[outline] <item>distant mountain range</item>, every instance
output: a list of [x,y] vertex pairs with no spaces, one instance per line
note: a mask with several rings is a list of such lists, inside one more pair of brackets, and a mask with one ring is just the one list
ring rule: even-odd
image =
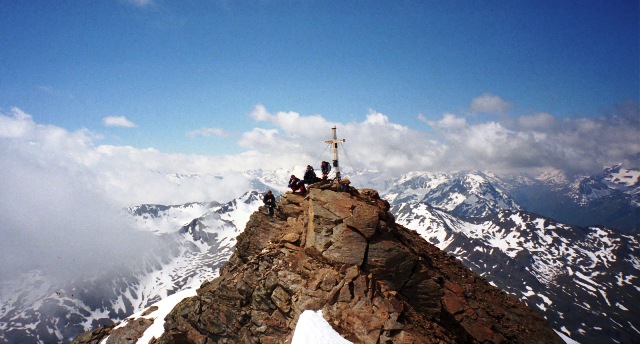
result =
[[[385,197],[390,201],[398,222],[416,231],[429,241],[458,258],[468,267],[502,289],[520,298],[531,307],[539,310],[558,330],[582,343],[596,343],[607,342],[630,343],[640,340],[640,313],[633,305],[640,300],[640,291],[637,280],[640,275],[640,243],[638,234],[623,233],[636,231],[639,219],[638,210],[639,171],[623,169],[617,166],[606,170],[601,176],[591,176],[570,180],[562,173],[548,173],[538,178],[513,177],[502,179],[494,175],[476,172],[442,173],[415,172],[404,175],[396,181],[386,185]],[[564,215],[574,223],[605,223],[619,214],[616,224],[626,224],[618,231],[600,226],[581,227],[562,223],[551,218],[523,210],[534,205],[541,209],[545,206],[559,213],[563,208],[576,212]],[[535,198],[526,195],[526,191],[535,191],[548,198]],[[580,218],[580,214],[591,212],[593,216]],[[527,206],[520,203],[520,199],[529,199]],[[598,214],[608,214],[599,219]],[[602,204],[610,204],[602,210]],[[617,209],[614,204],[623,205]]]
[[366,184],[371,180],[371,184],[395,204],[407,201],[426,203],[455,215],[470,217],[481,217],[502,210],[524,210],[551,218],[561,222],[583,227],[592,226],[603,226],[617,231],[629,233],[636,232],[640,229],[640,169],[625,169],[618,165],[606,169],[598,175],[568,177],[563,171],[551,170],[536,177],[517,175],[498,176],[492,173],[480,172],[456,172],[444,173],[414,172],[406,174],[397,179],[385,179],[381,181],[369,172],[361,173]]
[[[492,283],[522,300],[545,316],[556,330],[582,343],[617,342],[636,342],[640,337],[640,315],[633,304],[640,299],[640,290],[637,286],[640,273],[638,225],[640,221],[640,171],[614,166],[595,176],[571,177],[554,170],[536,177],[514,176],[504,177],[489,173],[473,172],[436,173],[414,172],[393,179],[372,171],[346,173],[356,187],[373,187],[391,203],[397,222],[415,230],[429,241],[451,254]],[[160,236],[165,244],[159,253],[126,268],[100,274],[83,281],[70,281],[63,285],[53,285],[36,272],[26,274],[22,279],[0,282],[0,342],[63,342],[87,329],[108,321],[122,319],[177,291],[216,277],[218,268],[232,255],[236,239],[249,217],[261,204],[261,193],[268,189],[283,194],[290,171],[282,170],[271,171],[256,170],[243,173],[251,182],[253,190],[228,203],[209,202],[178,205],[141,205],[127,209],[139,226]]]
[[510,177],[503,180],[494,179],[497,185],[504,189],[520,206],[528,211],[544,215],[562,222],[582,226],[604,226],[622,232],[638,232],[640,228],[640,169],[626,169],[619,165],[605,169],[602,173],[595,175],[570,177],[559,171],[551,171],[535,178],[524,178]]

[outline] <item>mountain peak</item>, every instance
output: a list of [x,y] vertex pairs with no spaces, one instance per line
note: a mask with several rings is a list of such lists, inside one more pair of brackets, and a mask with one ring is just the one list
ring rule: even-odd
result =
[[553,169],[551,168],[544,171],[538,176],[534,179],[550,184],[565,184],[569,183],[569,179],[564,171],[557,169]]
[[504,192],[493,185],[485,172],[461,172],[434,174],[427,172],[417,172],[406,174],[388,190],[387,195],[393,203],[424,203],[459,216],[472,217],[483,217],[496,213],[499,209],[519,210],[520,206]]
[[[326,320],[345,338],[353,342],[374,343],[481,342],[562,343],[560,339],[542,317],[518,301],[492,286],[452,257],[425,241],[415,232],[396,224],[387,201],[381,199],[375,190],[365,189],[348,193],[321,188],[311,188],[306,197],[289,192],[281,197],[280,210],[275,217],[268,217],[262,208],[251,215],[244,231],[237,238],[236,251],[221,270],[219,277],[202,285],[196,295],[179,303],[165,319],[164,333],[156,343],[248,342],[273,343],[291,342],[297,319],[304,310],[321,310]],[[124,326],[111,336],[130,336]]]

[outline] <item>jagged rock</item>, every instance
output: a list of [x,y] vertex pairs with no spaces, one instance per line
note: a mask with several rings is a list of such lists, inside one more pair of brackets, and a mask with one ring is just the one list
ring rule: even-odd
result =
[[110,334],[113,328],[117,324],[111,324],[111,325],[99,327],[90,331],[85,332],[75,338],[71,343],[74,344],[88,344],[99,343]]
[[154,312],[158,310],[158,307],[156,306],[151,306],[142,313],[141,316],[147,316]]
[[110,334],[106,342],[108,344],[125,344],[136,343],[137,341],[142,335],[147,328],[153,324],[153,320],[141,317],[134,319],[130,319],[125,326],[113,329]]
[[245,230],[237,239],[236,251],[215,280],[203,284],[196,295],[180,303],[165,319],[165,333],[156,343],[290,343],[297,319],[304,310],[322,310],[325,317],[335,330],[353,342],[366,343],[563,343],[541,316],[480,278],[453,258],[425,241],[416,233],[396,224],[386,201],[381,200],[375,190],[364,190],[341,193],[325,188],[312,188],[306,196],[288,193],[281,197],[281,217],[270,217],[261,212],[252,214]]
[[[455,259],[424,240],[416,233],[396,224],[388,204],[373,190],[352,190],[347,194],[320,187],[311,189],[306,196],[289,193],[282,196],[278,216],[272,218],[259,210],[251,216],[244,232],[238,236],[235,253],[221,269],[219,278],[202,284],[196,296],[182,300],[165,319],[165,333],[153,343],[290,343],[298,317],[305,310],[322,310],[327,321],[346,339],[359,343],[563,343],[541,316],[480,278]],[[111,332],[109,341],[123,343],[136,341],[148,325],[145,320],[132,320],[125,326],[114,330],[103,328],[88,332],[77,338],[75,343],[98,343]]]
[[285,235],[282,238],[281,242],[295,243],[299,241],[300,237],[297,233],[289,233]]

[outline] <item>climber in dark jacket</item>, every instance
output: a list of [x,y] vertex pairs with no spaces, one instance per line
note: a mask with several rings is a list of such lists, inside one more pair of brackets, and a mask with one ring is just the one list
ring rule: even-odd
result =
[[273,217],[274,211],[276,207],[276,202],[275,197],[272,192],[271,190],[268,190],[266,194],[264,196],[263,201],[267,210],[269,215]]
[[306,169],[306,171],[304,175],[304,179],[302,182],[302,183],[307,184],[312,184],[320,180],[316,175],[313,169],[309,164]]
[[328,178],[328,175],[331,170],[331,165],[326,161],[322,161],[321,166],[322,175],[322,179],[325,180]]

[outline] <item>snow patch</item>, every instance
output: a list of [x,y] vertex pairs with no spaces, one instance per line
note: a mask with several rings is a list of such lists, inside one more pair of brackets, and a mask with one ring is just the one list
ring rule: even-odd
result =
[[600,289],[598,290],[605,300],[608,306],[611,306],[611,304],[608,299],[607,296],[606,292],[604,290]]
[[552,300],[547,297],[546,296],[542,294],[538,294],[538,296],[542,299],[544,303],[550,306],[553,304]]
[[305,310],[299,317],[294,333],[291,344],[351,344],[351,342],[345,339],[331,327],[331,326],[324,318],[322,314],[322,310],[315,311]]
[[[188,297],[195,296],[196,294],[196,287],[178,292],[159,301],[152,306],[158,307],[158,309],[144,316],[142,315],[146,310],[134,314],[116,326],[114,329],[120,328],[126,326],[129,320],[140,318],[144,318],[154,320],[153,324],[145,330],[144,334],[137,341],[138,344],[146,344],[155,338],[159,338],[164,332],[164,319],[178,303]],[[109,337],[108,336],[101,341],[101,344],[106,343]]]
[[164,332],[164,319],[168,314],[176,305],[187,297],[191,297],[196,295],[196,288],[188,289],[176,293],[162,300],[155,304],[158,308],[157,310],[143,317],[145,318],[154,320],[153,324],[145,331],[142,337],[138,340],[137,344],[145,344],[150,342],[154,338],[159,338]]
[[[566,335],[563,333],[558,331],[554,331],[564,340],[565,343],[570,344],[580,344],[580,343],[572,339],[567,335]],[[564,327],[562,328],[566,330]]]
[[628,309],[618,302],[616,302],[616,306],[621,309],[625,311],[628,311]]

